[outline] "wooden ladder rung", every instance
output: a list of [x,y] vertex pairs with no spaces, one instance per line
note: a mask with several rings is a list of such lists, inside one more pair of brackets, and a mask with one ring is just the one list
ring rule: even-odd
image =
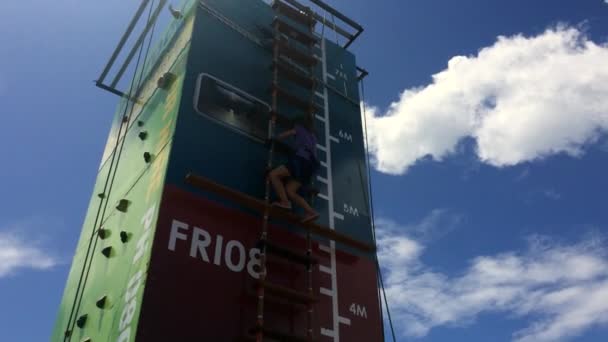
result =
[[303,304],[311,304],[316,302],[319,300],[314,296],[310,295],[306,293],[297,291],[280,285],[274,284],[267,282],[257,281],[256,285],[264,288],[267,294],[286,299],[292,303]]
[[286,90],[276,84],[271,87],[271,90],[277,92],[277,97],[281,100],[304,111],[308,111],[312,110],[316,113],[321,113],[321,107],[313,102],[302,99],[297,96],[292,94]]
[[[324,226],[311,222],[303,223],[301,217],[278,207],[269,206],[269,215],[274,218],[294,225],[300,228],[311,232],[312,234],[332,240],[360,250],[364,252],[375,252],[375,246],[362,242]],[[202,190],[214,193],[245,207],[258,212],[263,213],[267,207],[266,203],[258,199],[251,196],[216,183],[206,178],[190,173],[186,176],[186,183],[196,187]]]
[[311,265],[315,265],[319,263],[318,259],[308,255],[299,253],[291,250],[291,249],[283,247],[268,241],[260,241],[259,243],[260,247],[266,246],[266,252],[269,254],[275,255],[300,264],[308,266]]
[[275,0],[272,5],[272,7],[276,12],[285,16],[290,19],[303,25],[310,26],[308,25],[312,26],[317,22],[310,13],[306,13],[300,10],[288,5],[280,0]]
[[277,68],[279,72],[279,75],[292,82],[300,86],[305,88],[310,89],[315,85],[315,81],[310,75],[306,75],[285,63],[279,62],[277,63],[273,63],[273,67]]
[[276,124],[280,127],[289,127],[293,126],[294,122],[294,119],[292,119],[280,113],[276,112],[271,112],[271,115],[275,115],[276,117]]
[[272,24],[274,26],[278,25],[278,31],[286,35],[290,38],[295,40],[305,45],[311,45],[317,43],[318,39],[312,35],[308,33],[302,31],[289,24],[285,21],[278,17],[275,17]]
[[319,61],[314,56],[301,51],[297,48],[290,45],[286,42],[282,40],[275,40],[275,44],[277,44],[279,49],[279,54],[283,56],[288,58],[296,63],[297,63],[306,67],[311,67],[316,65]]

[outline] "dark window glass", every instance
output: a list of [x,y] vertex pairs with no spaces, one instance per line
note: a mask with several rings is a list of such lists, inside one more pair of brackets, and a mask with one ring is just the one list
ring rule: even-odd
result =
[[268,121],[270,117],[270,108],[267,104],[243,91],[210,75],[202,74],[199,78],[195,95],[195,104],[197,112],[216,120],[228,126],[252,137],[263,140],[267,139],[268,135]]

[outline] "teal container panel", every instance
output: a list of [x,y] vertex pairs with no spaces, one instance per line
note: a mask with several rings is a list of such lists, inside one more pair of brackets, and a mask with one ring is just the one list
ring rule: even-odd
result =
[[[358,105],[360,101],[357,76],[356,63],[355,56],[349,51],[344,49],[330,41],[326,39],[327,71],[327,83],[332,92],[350,100],[352,102],[357,104],[356,108],[344,109],[350,113],[355,114],[360,113],[360,109]],[[361,120],[359,115],[356,120],[361,126]]]
[[[261,102],[266,108],[270,102],[269,88],[271,83],[271,51],[261,47],[199,8],[194,28],[192,47],[188,65],[188,71],[184,84],[182,104],[178,120],[172,156],[168,172],[167,181],[182,187],[185,174],[191,171],[225,185],[258,197],[262,196],[264,188],[264,175],[267,158],[267,149],[262,138],[249,136],[216,120],[195,109],[198,82],[203,74],[228,85],[236,91],[245,93]],[[269,25],[272,19],[270,8],[261,1],[206,1],[210,6],[235,20],[244,27],[254,32],[258,25]],[[269,118],[267,113],[261,113],[256,119],[263,127]]]
[[373,243],[373,237],[370,225],[368,185],[366,162],[364,152],[363,135],[360,121],[359,106],[350,102],[343,97],[329,91],[330,132],[331,138],[332,171],[334,206],[334,211],[337,213],[335,223],[337,231],[353,236],[358,240]]
[[[275,14],[269,6],[262,1],[210,0],[204,4],[226,20],[221,20],[202,7],[198,7],[182,101],[167,179],[169,183],[185,188],[184,177],[190,171],[258,198],[264,198],[264,177],[268,155],[263,134],[251,135],[205,112],[213,106],[200,105],[207,100],[200,98],[211,91],[204,80],[213,79],[216,83],[226,87],[233,98],[242,96],[259,103],[259,107],[267,107],[271,104],[272,22]],[[331,171],[322,166],[313,186],[326,196],[332,187],[334,198],[332,212],[327,199],[315,198],[313,205],[321,214],[320,223],[329,226],[332,216],[337,217],[334,228],[361,241],[373,243],[368,204],[366,159],[364,149],[355,56],[351,53],[325,38],[325,43],[314,46],[314,55],[326,58],[327,86],[319,85],[313,94],[314,102],[322,108],[317,114],[317,132],[320,148],[318,152],[320,161],[331,159]],[[308,99],[312,92],[280,79],[279,85],[302,99]],[[290,118],[300,117],[303,111],[279,101],[279,113]],[[252,120],[258,120],[258,130],[264,128],[269,117],[267,111],[261,110],[252,114]],[[314,71],[316,78],[323,79],[323,64],[320,60]],[[285,155],[277,154],[274,166],[284,163]],[[326,153],[328,141],[331,145],[331,154]],[[324,108],[327,102],[327,116]],[[237,25],[227,25],[227,21]]]
[[[266,2],[259,0],[204,0],[197,7],[180,106],[170,156],[150,266],[150,275],[145,294],[138,339],[233,341],[248,334],[255,324],[257,297],[252,290],[262,219],[260,213],[249,212],[217,195],[198,190],[185,182],[186,175],[192,173],[260,199],[264,197],[266,169],[269,155],[266,143],[272,80],[271,26],[275,13]],[[322,82],[314,92],[278,80],[281,87],[301,98],[312,98],[322,108],[316,114],[319,159],[324,163],[313,183],[322,193],[312,204],[322,214],[318,222],[368,244],[373,244],[368,205],[366,167],[354,55],[328,40],[314,48],[319,61],[314,73],[317,79],[327,79],[327,88]],[[320,300],[314,304],[314,317],[311,326],[316,341],[381,341],[381,325],[376,276],[376,261],[373,253],[364,253],[315,237],[313,243],[312,254],[319,258],[319,265],[312,270],[312,292]],[[306,319],[302,311],[287,309],[282,305],[272,306],[269,298],[265,310],[265,327],[300,336],[305,333]],[[297,290],[303,290],[307,269],[272,255],[269,264],[269,281]],[[303,232],[272,219],[268,239],[279,245],[304,251]],[[280,100],[278,111],[283,117],[296,118],[304,113]],[[286,156],[280,153],[275,158],[274,167],[284,162]]]

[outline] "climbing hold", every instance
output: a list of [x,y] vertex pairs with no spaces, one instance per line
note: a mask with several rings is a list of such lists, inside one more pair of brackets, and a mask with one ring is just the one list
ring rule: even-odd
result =
[[72,332],[70,331],[72,330],[66,330],[64,333],[65,337],[70,337]]
[[157,84],[158,88],[164,89],[168,89],[172,84],[175,81],[176,77],[175,75],[169,72],[167,72],[162,76],[158,79]]
[[110,231],[108,229],[100,228],[97,233],[98,235],[102,240],[108,238],[110,234]]
[[107,301],[107,296],[103,296],[98,300],[96,302],[96,306],[100,309],[104,309],[106,307]]
[[146,140],[148,135],[147,131],[143,131],[141,132],[140,132],[138,136],[142,141]]
[[132,234],[125,231],[121,231],[120,234],[120,238],[123,243],[129,242],[131,235]]
[[125,123],[129,121],[129,117],[125,115],[126,116],[123,116],[122,122]]
[[182,15],[181,11],[174,9],[172,5],[170,4],[168,8],[172,15],[175,19],[179,19],[183,18],[183,13]]
[[131,202],[126,199],[121,199],[118,204],[117,203],[116,209],[122,212],[126,212],[130,203]]
[[141,127],[145,124],[144,121],[138,120],[137,123],[139,127]]
[[85,325],[87,320],[87,314],[84,314],[77,319],[76,324],[78,327],[82,329]]
[[144,159],[146,163],[150,163],[151,159],[152,159],[152,155],[148,152],[145,152],[143,156],[144,156]]
[[83,339],[82,342],[91,342],[92,341],[91,338],[87,337]]
[[112,248],[113,247],[109,246],[107,247],[103,249],[102,249],[101,253],[108,258],[111,256],[112,252]]
[[100,199],[104,199],[105,197],[105,193],[100,193],[97,195]]

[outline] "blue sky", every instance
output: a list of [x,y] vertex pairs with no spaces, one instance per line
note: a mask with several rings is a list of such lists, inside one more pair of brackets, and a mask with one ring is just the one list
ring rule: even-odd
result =
[[[398,341],[604,341],[608,335],[608,284],[606,172],[608,153],[608,45],[608,5],[603,0],[463,1],[416,0],[350,1],[348,9],[338,0],[331,2],[364,25],[367,31],[353,47],[360,64],[371,72],[366,88],[374,166],[373,179],[381,258]],[[117,100],[92,85],[138,2],[109,0],[101,2],[21,0],[0,2],[0,101],[2,105],[0,186],[4,195],[0,200],[0,329],[8,341],[48,341]]]

